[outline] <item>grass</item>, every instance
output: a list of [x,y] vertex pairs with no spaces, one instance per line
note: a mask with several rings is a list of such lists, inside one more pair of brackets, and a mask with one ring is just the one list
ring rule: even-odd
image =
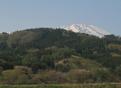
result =
[[100,84],[96,83],[98,84],[47,84],[33,85],[0,85],[0,88],[121,88],[121,84],[119,83],[112,83],[108,84],[106,83]]

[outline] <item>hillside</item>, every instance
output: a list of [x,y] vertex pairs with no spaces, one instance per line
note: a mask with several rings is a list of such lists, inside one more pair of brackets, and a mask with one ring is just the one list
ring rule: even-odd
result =
[[113,35],[108,35],[102,38],[100,38],[86,34],[82,33],[76,33],[69,31],[63,30],[63,29],[41,28],[38,28],[34,29],[29,29],[21,31],[17,31],[10,34],[6,33],[1,33],[0,36],[0,83],[12,83],[10,84],[16,83],[20,84],[29,83],[83,83],[88,82],[86,83],[95,82],[120,82],[121,80],[121,38]]

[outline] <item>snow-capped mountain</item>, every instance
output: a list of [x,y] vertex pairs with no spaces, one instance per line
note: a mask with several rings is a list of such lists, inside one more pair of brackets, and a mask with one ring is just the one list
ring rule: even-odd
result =
[[110,35],[110,33],[104,30],[93,25],[79,24],[73,24],[73,25],[65,27],[63,28],[70,31],[76,32],[79,33],[77,32],[82,33],[83,33],[96,36],[100,38],[104,37],[106,35]]

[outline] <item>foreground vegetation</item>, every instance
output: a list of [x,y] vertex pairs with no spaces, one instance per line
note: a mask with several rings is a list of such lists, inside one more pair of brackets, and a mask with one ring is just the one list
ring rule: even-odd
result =
[[42,84],[40,85],[0,85],[0,88],[121,88],[121,84]]
[[121,82],[121,38],[113,35],[109,35],[102,38],[101,39],[94,36],[92,36],[85,34],[81,34],[75,33],[61,29],[41,28],[37,29],[30,29],[21,31],[17,31],[10,34],[6,33],[1,33],[0,36],[0,83],[3,84],[37,84],[44,83],[48,84],[69,83],[93,83],[112,82]]

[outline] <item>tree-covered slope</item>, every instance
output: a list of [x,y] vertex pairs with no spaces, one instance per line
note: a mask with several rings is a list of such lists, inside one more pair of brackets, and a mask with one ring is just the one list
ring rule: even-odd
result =
[[[109,35],[104,37],[105,38],[100,38],[93,36],[92,36],[85,34],[76,33],[68,31],[62,29],[42,28],[38,28],[36,29],[29,29],[21,31],[17,31],[10,34],[5,33],[1,33],[0,36],[0,76],[1,82],[10,83],[43,83],[41,82],[48,83],[56,83],[73,82],[71,83],[80,82],[101,82],[105,81],[107,82],[120,81],[121,79],[121,52],[120,54],[121,48],[121,38],[113,35]],[[55,75],[54,79],[52,76]]]

